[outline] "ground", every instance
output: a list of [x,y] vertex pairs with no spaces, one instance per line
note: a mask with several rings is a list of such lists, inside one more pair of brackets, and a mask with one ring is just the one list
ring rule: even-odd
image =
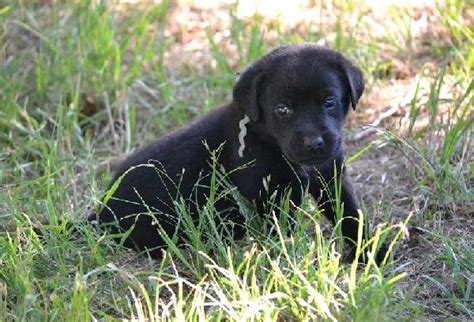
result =
[[[474,278],[474,156],[473,123],[474,7],[471,1],[292,1],[291,6],[284,1],[156,1],[6,1],[0,2],[0,187],[0,320],[188,319],[273,320],[472,320],[474,316],[472,285]],[[393,243],[391,256],[384,265],[347,263],[342,260],[336,234],[322,218],[310,199],[296,216],[300,229],[290,234],[282,219],[273,227],[279,234],[250,233],[243,242],[223,241],[210,218],[191,234],[188,250],[177,249],[171,240],[166,257],[160,262],[121,248],[106,234],[87,225],[79,226],[79,232],[68,231],[65,222],[77,222],[98,207],[113,169],[127,154],[229,100],[236,73],[277,45],[309,41],[341,50],[364,70],[367,86],[357,110],[348,115],[346,135],[349,172],[376,237],[368,247],[378,243],[379,237]],[[39,226],[45,235],[41,240],[31,227]],[[273,220],[271,213],[266,223],[256,222],[257,227],[268,226]],[[203,218],[209,218],[209,209],[203,209]],[[46,218],[50,225],[38,224]],[[282,210],[290,207],[282,201]]]

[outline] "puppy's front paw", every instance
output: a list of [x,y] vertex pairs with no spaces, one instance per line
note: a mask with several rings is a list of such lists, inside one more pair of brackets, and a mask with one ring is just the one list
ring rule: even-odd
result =
[[[384,242],[379,248],[375,254],[375,258],[374,259],[376,264],[380,266],[384,261],[388,254],[388,248],[386,244]],[[372,249],[370,248],[365,251],[364,256],[361,256],[359,259],[360,263],[361,262],[367,263],[369,254],[367,253],[372,252]]]
[[[382,244],[375,254],[375,261],[377,265],[381,265],[386,257],[388,252],[388,248],[386,244]],[[355,246],[350,248],[350,250],[345,258],[346,262],[351,262],[355,260],[356,254],[356,248]],[[368,261],[369,255],[368,255],[371,251],[370,247],[369,249],[366,249],[363,253],[359,255],[358,260],[359,263],[367,263]]]
[[378,250],[375,256],[375,261],[377,264],[378,265],[382,264],[385,258],[387,257],[388,253],[388,246],[384,243],[383,243]]

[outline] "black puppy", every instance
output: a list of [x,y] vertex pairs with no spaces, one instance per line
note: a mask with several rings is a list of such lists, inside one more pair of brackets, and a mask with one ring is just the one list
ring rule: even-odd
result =
[[[301,44],[278,48],[254,63],[242,73],[233,90],[233,101],[228,105],[217,109],[205,116],[159,140],[131,156],[120,166],[112,181],[119,185],[96,216],[100,223],[115,223],[115,231],[130,232],[125,242],[126,246],[149,251],[152,256],[160,256],[159,248],[166,244],[159,230],[159,225],[170,237],[175,233],[179,220],[173,201],[180,197],[188,199],[190,213],[196,217],[198,207],[204,205],[209,194],[211,177],[210,152],[221,148],[217,162],[230,173],[229,179],[241,195],[254,204],[258,211],[264,211],[269,194],[276,193],[277,199],[287,191],[291,193],[291,200],[297,205],[301,203],[304,191],[308,190],[323,208],[326,216],[335,222],[334,205],[329,201],[334,191],[334,171],[340,174],[343,161],[343,148],[342,127],[350,105],[354,109],[365,87],[362,72],[339,53],[313,44]],[[343,206],[342,234],[349,240],[356,241],[358,230],[358,203],[346,178],[343,173],[341,199]],[[244,220],[235,201],[230,198],[220,198],[214,206],[225,218],[241,226]]]

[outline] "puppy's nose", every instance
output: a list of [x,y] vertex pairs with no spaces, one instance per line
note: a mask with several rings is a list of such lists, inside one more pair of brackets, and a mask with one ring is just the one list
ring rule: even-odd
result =
[[322,136],[318,135],[319,136],[308,137],[304,137],[304,144],[307,149],[308,150],[316,152],[317,151],[321,149],[324,145],[324,140]]

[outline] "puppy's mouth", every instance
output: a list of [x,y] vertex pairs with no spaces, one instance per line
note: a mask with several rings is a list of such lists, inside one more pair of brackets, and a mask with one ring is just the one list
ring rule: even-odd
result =
[[315,166],[322,165],[333,160],[335,156],[331,155],[321,155],[304,158],[292,161],[294,162],[301,165],[310,166]]
[[338,140],[335,147],[329,151],[326,151],[322,153],[300,156],[290,153],[285,155],[294,163],[306,166],[320,166],[333,161],[340,150],[341,146],[341,140]]

